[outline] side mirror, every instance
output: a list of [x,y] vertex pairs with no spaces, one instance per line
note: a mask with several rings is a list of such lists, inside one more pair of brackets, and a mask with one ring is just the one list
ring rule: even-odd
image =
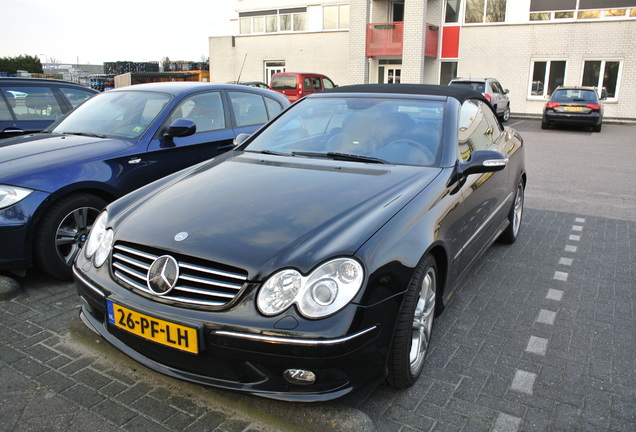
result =
[[237,147],[244,143],[251,135],[246,133],[240,133],[234,138],[233,143],[234,146]]
[[504,89],[503,95],[504,94],[509,94],[509,89]]
[[499,152],[490,150],[479,150],[471,153],[471,157],[468,161],[459,163],[459,173],[464,176],[467,176],[473,174],[494,172],[503,170],[507,166],[509,159]]
[[164,137],[172,137],[170,138],[179,137],[185,137],[193,135],[196,131],[196,125],[194,121],[185,118],[181,118],[174,121],[168,128],[164,134]]

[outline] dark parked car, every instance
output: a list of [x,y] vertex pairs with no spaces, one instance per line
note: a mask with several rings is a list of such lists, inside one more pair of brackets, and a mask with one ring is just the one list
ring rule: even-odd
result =
[[541,125],[542,129],[547,129],[554,125],[562,124],[591,127],[594,132],[600,132],[602,128],[603,112],[603,106],[598,96],[596,87],[557,87],[544,107]]
[[510,117],[510,100],[508,95],[509,90],[503,88],[497,79],[493,78],[456,78],[450,81],[449,85],[468,88],[482,93],[492,105],[497,115],[502,122],[507,122]]
[[277,399],[300,401],[326,401],[384,380],[398,389],[413,385],[422,371],[434,320],[477,258],[496,238],[510,244],[518,238],[522,216],[526,178],[523,141],[516,131],[502,126],[481,93],[446,86],[380,85],[349,86],[308,96],[228,153],[148,185],[110,204],[98,218],[73,270],[83,305],[81,316],[85,324],[131,357],[153,369],[177,378]]
[[108,202],[152,181],[220,154],[230,149],[236,135],[243,132],[253,132],[289,105],[285,97],[272,91],[242,86],[195,83],[159,83],[133,86],[112,90],[94,97],[44,132],[0,140],[0,269],[20,269],[36,265],[53,276],[70,279],[72,263],[95,219]]
[[98,91],[76,83],[59,80],[49,79],[21,78],[8,78],[0,77],[0,139],[8,137],[42,131],[52,124],[55,120],[98,93]]

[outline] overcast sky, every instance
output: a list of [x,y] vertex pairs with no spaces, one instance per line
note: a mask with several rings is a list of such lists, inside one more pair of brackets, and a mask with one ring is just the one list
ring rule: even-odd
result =
[[167,56],[172,60],[200,61],[209,55],[208,36],[230,35],[229,21],[233,16],[233,0],[113,0],[101,1],[73,0],[0,0],[0,57],[15,57],[21,55],[38,56],[42,63],[54,61],[65,64],[99,64],[112,61],[159,61]]

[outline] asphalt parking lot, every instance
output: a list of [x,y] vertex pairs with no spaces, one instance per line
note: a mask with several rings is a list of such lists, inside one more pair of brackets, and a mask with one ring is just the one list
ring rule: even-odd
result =
[[541,130],[539,120],[512,119],[507,124],[519,130],[525,139],[528,177],[525,212],[520,239],[512,246],[494,245],[477,265],[435,324],[431,351],[423,375],[412,389],[399,392],[383,386],[327,404],[309,405],[282,403],[203,387],[168,378],[138,365],[87,330],[78,319],[79,299],[72,284],[63,283],[34,272],[18,280],[20,288],[12,297],[0,299],[0,431],[117,431],[327,431],[636,431],[636,218],[635,125],[604,124],[601,134],[571,129]]

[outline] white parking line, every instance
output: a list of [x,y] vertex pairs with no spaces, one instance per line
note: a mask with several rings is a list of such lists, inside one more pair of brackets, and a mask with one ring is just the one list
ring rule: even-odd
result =
[[531,336],[525,351],[534,354],[544,356],[547,354],[548,339],[536,337],[537,336]]
[[537,374],[520,370],[517,370],[514,377],[511,385],[511,389],[515,391],[531,395],[533,394],[533,389]]

